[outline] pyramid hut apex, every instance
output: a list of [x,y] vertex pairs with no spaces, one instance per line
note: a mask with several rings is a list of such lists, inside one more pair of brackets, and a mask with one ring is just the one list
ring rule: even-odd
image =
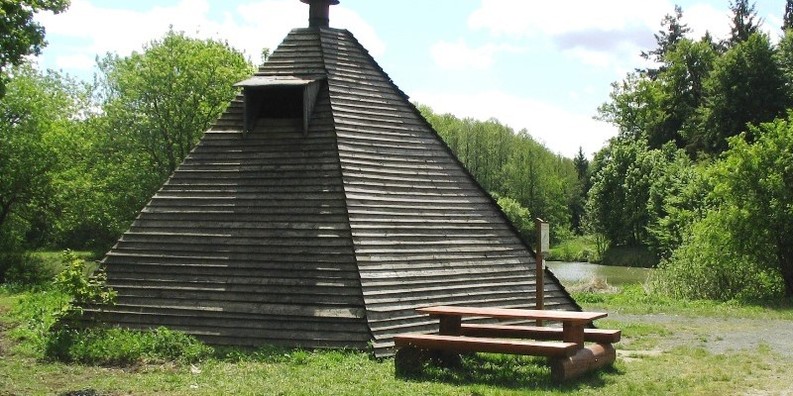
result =
[[[430,125],[349,31],[328,27],[328,9],[336,0],[301,0],[310,4],[310,27],[293,29],[254,76],[239,83],[242,91],[153,198],[104,259],[109,285],[118,291],[117,305],[92,313],[111,324],[140,329],[165,326],[192,334],[211,344],[249,346],[272,344],[312,348],[333,347],[367,348],[371,344],[378,356],[390,354],[395,333],[437,330],[437,322],[415,312],[416,307],[441,304],[492,307],[535,307],[535,256],[490,197],[459,162]],[[553,275],[544,277],[545,309],[580,310]]]

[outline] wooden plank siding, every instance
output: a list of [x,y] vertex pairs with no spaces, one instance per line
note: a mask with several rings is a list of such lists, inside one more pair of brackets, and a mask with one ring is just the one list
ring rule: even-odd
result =
[[[474,180],[417,110],[348,31],[323,28],[321,33],[323,50],[351,228],[368,320],[373,336],[375,352],[379,355],[389,354],[395,334],[412,331],[436,331],[435,325],[413,311],[415,307],[440,304],[504,307],[533,307],[535,292],[534,262],[533,255],[487,193]],[[553,277],[545,283],[547,309],[574,310],[579,308]]]
[[[533,254],[488,194],[475,181],[414,106],[348,31],[328,28],[293,29],[256,74],[263,76],[324,76],[306,136],[301,119],[259,120],[253,132],[243,133],[243,96],[236,97],[105,258],[110,285],[120,292],[118,306],[94,311],[94,315],[126,327],[145,328],[163,325],[191,333],[215,344],[253,346],[265,343],[311,347],[366,347],[370,342],[379,357],[393,352],[393,336],[404,332],[437,331],[437,321],[415,312],[416,307],[439,304],[533,309],[536,286]],[[580,310],[553,275],[544,278],[547,309]]]
[[[97,317],[127,328],[167,327],[188,332],[214,344],[252,346],[268,343],[288,346],[365,348],[370,340],[347,214],[328,92],[319,95],[311,125],[311,134],[304,137],[301,120],[259,120],[254,131],[243,134],[243,97],[237,97],[142,212],[105,258],[110,286],[119,292],[118,305],[95,313]],[[289,52],[301,52],[302,45],[277,50],[270,59],[283,61],[284,74],[314,73],[322,64],[316,44],[301,54],[299,63]],[[293,32],[288,40],[318,42],[318,35]]]

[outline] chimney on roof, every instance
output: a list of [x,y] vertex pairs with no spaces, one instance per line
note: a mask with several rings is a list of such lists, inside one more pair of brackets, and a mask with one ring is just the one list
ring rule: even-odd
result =
[[300,0],[302,2],[310,5],[309,16],[309,27],[329,27],[329,6],[339,4],[339,0]]

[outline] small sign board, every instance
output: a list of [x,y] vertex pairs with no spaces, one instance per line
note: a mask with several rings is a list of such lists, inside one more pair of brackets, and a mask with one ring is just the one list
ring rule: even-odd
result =
[[540,225],[540,250],[543,254],[547,254],[550,250],[549,243],[549,223],[543,221]]

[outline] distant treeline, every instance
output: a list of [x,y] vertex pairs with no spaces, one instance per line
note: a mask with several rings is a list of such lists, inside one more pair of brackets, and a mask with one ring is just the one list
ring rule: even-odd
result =
[[494,119],[481,121],[469,118],[461,119],[449,114],[436,114],[428,106],[418,105],[421,112],[483,188],[496,198],[503,209],[527,240],[533,240],[534,218],[538,217],[550,223],[552,230],[552,240],[557,242],[569,238],[573,231],[580,232],[583,204],[584,179],[588,162],[582,152],[573,160],[552,152],[538,142],[525,129],[518,132]]

